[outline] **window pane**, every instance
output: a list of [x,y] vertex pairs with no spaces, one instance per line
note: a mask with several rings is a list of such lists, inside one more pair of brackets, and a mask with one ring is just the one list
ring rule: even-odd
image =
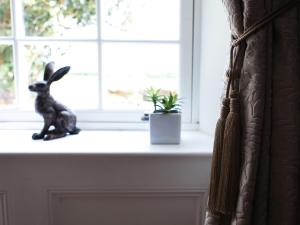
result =
[[180,14],[180,0],[102,0],[101,10],[102,24],[102,39],[134,39],[157,40],[179,40]]
[[148,109],[150,104],[146,103],[143,99],[144,91],[151,86],[157,88],[159,88],[166,93],[170,91],[178,92],[179,82],[179,44],[140,44],[109,43],[105,43],[102,48],[103,89],[103,105],[104,109],[124,109],[122,110]]
[[73,109],[94,109],[98,107],[98,84],[97,67],[98,63],[97,50],[97,43],[74,43],[72,44],[55,44],[47,45],[25,44],[20,52],[25,57],[25,61],[21,63],[22,71],[26,72],[27,82],[23,81],[25,87],[24,91],[27,96],[23,101],[22,109],[33,109],[33,101],[37,94],[29,93],[27,88],[28,84],[35,82],[37,80],[43,80],[43,75],[44,67],[47,62],[54,61],[56,62],[56,70],[64,66],[71,66],[71,69],[69,73],[59,81],[55,82],[51,85],[51,95],[60,102]]
[[10,1],[8,0],[0,0],[0,36],[7,36],[11,35],[11,18]]
[[1,45],[0,43],[0,107],[12,105],[15,103],[15,85],[14,81],[13,64],[13,49],[11,45]]
[[44,37],[48,36],[55,37],[90,38],[94,38],[97,36],[96,19],[96,6],[95,1],[89,0],[73,0],[57,1],[52,0],[48,1],[32,0],[23,0],[24,14],[24,21],[25,25],[26,35],[31,36],[40,36]]

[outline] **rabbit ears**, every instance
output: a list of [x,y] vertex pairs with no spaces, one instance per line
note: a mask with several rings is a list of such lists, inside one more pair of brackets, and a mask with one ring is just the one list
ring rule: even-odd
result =
[[61,68],[55,72],[54,71],[54,62],[51,62],[46,65],[44,75],[44,81],[47,81],[47,84],[50,85],[51,83],[60,79],[66,74],[69,72],[70,68],[69,66],[68,66]]

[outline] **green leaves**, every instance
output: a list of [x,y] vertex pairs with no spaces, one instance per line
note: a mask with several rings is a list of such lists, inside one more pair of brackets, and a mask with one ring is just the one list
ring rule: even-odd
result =
[[0,36],[7,36],[11,35],[11,18],[10,1],[8,0],[0,0]]
[[150,88],[146,90],[146,101],[152,101],[154,106],[154,112],[158,111],[157,110],[158,104],[160,102],[161,98],[160,93],[160,89],[155,90],[153,87],[150,87]]
[[15,97],[14,92],[14,77],[12,59],[13,61],[13,49],[11,45],[0,45],[0,105],[4,105],[11,104],[14,100]]
[[150,88],[146,90],[146,101],[150,101],[153,103],[154,107],[154,113],[158,112],[167,113],[179,113],[181,108],[180,99],[178,99],[178,95],[175,93],[169,92],[169,95],[161,95],[160,92],[162,90],[158,89],[154,89],[153,87],[150,87]]
[[89,0],[63,0],[58,1],[32,0],[23,0],[24,13],[24,22],[26,30],[26,35],[33,36],[52,36],[59,33],[72,28],[69,26],[74,26],[74,22],[79,26],[85,26],[91,23],[95,20],[96,16],[96,5],[95,1]]
[[172,94],[170,91],[169,95],[163,97],[160,102],[161,104],[160,109],[161,107],[161,111],[165,113],[178,112],[180,111],[180,106],[178,96],[177,94]]

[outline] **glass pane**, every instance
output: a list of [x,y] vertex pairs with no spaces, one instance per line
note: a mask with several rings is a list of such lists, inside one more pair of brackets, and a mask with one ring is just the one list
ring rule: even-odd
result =
[[11,35],[11,18],[10,1],[8,0],[0,0],[0,36],[7,36]]
[[180,0],[102,0],[101,10],[102,32],[102,39],[131,39],[159,40],[179,40],[180,20]]
[[12,105],[15,103],[15,88],[13,68],[13,49],[11,45],[4,45],[0,44],[0,107],[2,107]]
[[178,93],[179,81],[179,44],[137,44],[105,43],[102,48],[103,90],[103,105],[104,109],[122,109],[126,110],[149,109],[152,105],[143,100],[145,90],[151,86],[155,88],[160,88],[164,94],[170,91]]
[[96,5],[95,0],[73,0],[57,1],[52,0],[48,1],[32,0],[23,0],[24,14],[24,23],[27,36],[56,37],[85,38],[96,38],[97,34],[96,19]]
[[83,43],[63,44],[61,43],[48,45],[40,44],[26,44],[22,47],[20,53],[24,56],[25,61],[21,63],[21,71],[25,71],[26,80],[20,81],[23,85],[26,98],[22,99],[22,104],[21,108],[26,109],[33,109],[34,101],[36,94],[31,92],[27,89],[28,85],[36,81],[43,80],[43,74],[45,63],[52,61],[56,62],[56,69],[66,66],[71,66],[71,71],[60,80],[51,84],[51,95],[58,101],[72,109],[94,109],[98,107],[98,92],[98,79],[97,72],[98,68],[97,43]]

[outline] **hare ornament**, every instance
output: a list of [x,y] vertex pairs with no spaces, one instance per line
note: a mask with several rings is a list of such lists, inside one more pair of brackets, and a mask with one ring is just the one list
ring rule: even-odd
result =
[[[50,94],[50,89],[51,83],[60,79],[69,72],[70,68],[69,66],[64,67],[54,72],[54,62],[51,62],[46,65],[44,75],[44,81],[40,81],[29,85],[29,90],[33,92],[37,92],[37,96],[35,102],[35,108],[38,113],[43,117],[44,121],[44,126],[40,133],[34,133],[31,138],[35,140],[39,139],[50,140],[63,137],[69,134],[78,134],[80,131],[80,129],[76,127],[76,116],[70,109],[54,100],[54,99]],[[49,130],[50,126],[54,126],[54,130]]]

